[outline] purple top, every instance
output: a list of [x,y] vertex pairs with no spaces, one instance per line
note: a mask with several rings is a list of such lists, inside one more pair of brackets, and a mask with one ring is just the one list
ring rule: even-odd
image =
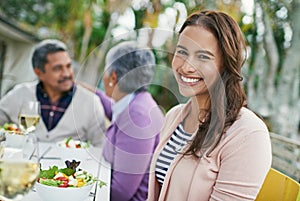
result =
[[[149,167],[153,152],[159,141],[159,133],[162,127],[164,117],[159,107],[148,92],[137,93],[129,105],[111,124],[106,133],[106,138],[104,143],[103,154],[106,160],[110,162],[112,166],[111,189],[111,201],[147,200],[148,189]],[[106,114],[111,112],[111,103],[104,102],[106,101],[104,93],[98,91],[97,95],[101,98]]]

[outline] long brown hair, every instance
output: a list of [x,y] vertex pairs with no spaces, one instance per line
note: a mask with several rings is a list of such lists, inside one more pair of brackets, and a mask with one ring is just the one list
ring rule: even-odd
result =
[[189,147],[185,154],[191,154],[197,157],[201,157],[206,150],[207,157],[214,150],[219,143],[226,129],[236,121],[241,107],[245,106],[246,100],[246,96],[241,81],[242,81],[241,68],[243,66],[246,56],[246,44],[243,34],[235,20],[225,13],[214,11],[202,11],[194,13],[188,17],[178,33],[181,34],[184,29],[189,26],[199,26],[209,31],[214,35],[218,42],[219,49],[221,53],[221,65],[223,70],[220,77],[209,91],[210,95],[211,103],[209,115],[205,122],[200,123],[199,127],[195,136],[191,142]]

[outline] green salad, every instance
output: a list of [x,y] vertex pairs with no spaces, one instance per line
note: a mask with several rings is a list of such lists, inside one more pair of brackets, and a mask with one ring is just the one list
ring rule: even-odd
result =
[[96,182],[99,182],[99,186],[100,188],[106,184],[105,182],[98,180],[98,178],[93,176],[93,175],[83,170],[79,169],[77,171],[77,167],[78,167],[80,163],[78,160],[78,162],[74,160],[72,162],[67,160],[65,163],[67,167],[65,168],[59,168],[56,166],[49,167],[49,169],[45,170],[41,169],[40,172],[38,179],[38,182],[45,185],[58,187],[63,188],[72,188],[81,187],[92,184]]

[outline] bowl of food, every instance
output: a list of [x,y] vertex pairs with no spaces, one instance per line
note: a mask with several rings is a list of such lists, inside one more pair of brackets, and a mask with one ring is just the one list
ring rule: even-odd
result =
[[71,162],[66,160],[67,168],[58,168],[56,165],[44,170],[41,168],[39,177],[35,185],[35,188],[40,198],[44,201],[82,201],[88,198],[93,187],[98,180],[98,179],[91,174],[84,170],[78,169],[77,171],[77,166],[81,163],[74,160]]
[[70,137],[56,143],[56,148],[59,153],[62,160],[74,160],[72,159],[83,161],[89,158],[91,158],[91,152],[92,144],[91,146],[90,142],[86,142],[78,140],[75,140]]
[[61,188],[45,185],[38,182],[37,182],[35,186],[38,194],[40,198],[44,201],[84,201],[88,197],[93,186],[94,185],[89,185],[78,188]]

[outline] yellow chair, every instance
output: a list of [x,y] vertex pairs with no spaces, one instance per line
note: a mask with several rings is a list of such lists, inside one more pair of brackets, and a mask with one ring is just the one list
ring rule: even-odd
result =
[[256,201],[300,201],[300,184],[291,178],[276,170],[272,168],[271,168],[267,175],[262,187],[256,199]]

